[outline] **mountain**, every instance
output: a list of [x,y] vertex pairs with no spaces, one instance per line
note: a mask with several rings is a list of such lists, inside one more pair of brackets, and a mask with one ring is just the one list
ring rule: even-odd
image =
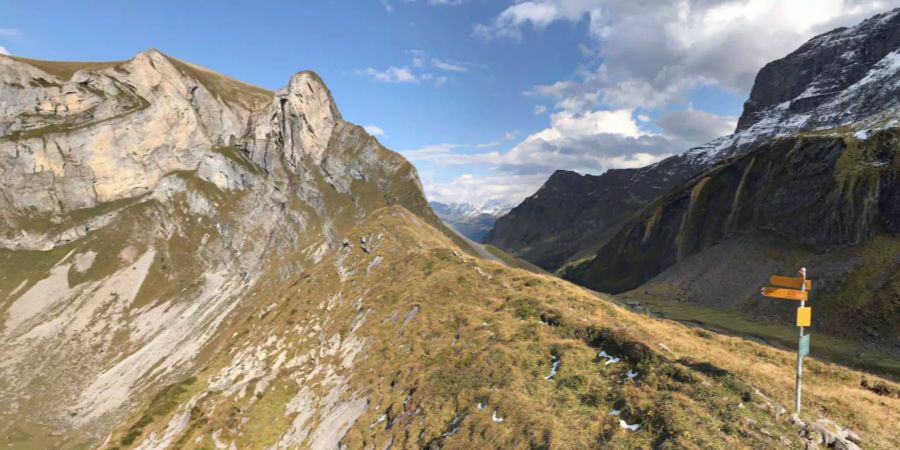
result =
[[813,328],[834,336],[865,342],[895,359],[900,353],[899,285],[900,213],[898,100],[900,92],[900,10],[871,17],[853,28],[840,29],[818,36],[785,57],[766,65],[759,73],[735,134],[723,141],[732,141],[757,130],[778,129],[776,135],[737,152],[720,150],[723,139],[685,154],[688,159],[702,154],[716,163],[709,169],[684,180],[629,217],[608,236],[594,256],[563,269],[565,277],[593,289],[617,293],[632,290],[631,296],[661,303],[665,297],[735,313],[755,321],[780,323],[791,320],[792,309],[761,300],[756,291],[771,273],[791,273],[804,264],[818,278],[815,299],[818,311]]
[[6,448],[380,448],[613,448],[802,447],[826,443],[847,448],[900,446],[892,427],[900,419],[897,383],[810,358],[804,415],[793,419],[783,406],[793,399],[793,353],[631,312],[611,299],[546,274],[513,268],[486,257],[442,224],[427,205],[414,166],[342,117],[327,87],[314,72],[299,72],[281,89],[272,93],[151,50],[126,61],[103,63],[48,62],[0,55],[0,231],[0,355],[0,433]]
[[895,10],[871,18],[852,28],[840,28],[814,38],[786,57],[766,65],[759,73],[734,133],[644,168],[612,170],[597,176],[558,171],[533,195],[499,219],[485,241],[552,271],[561,269],[568,263],[581,262],[592,255],[620,230],[624,222],[659,196],[730,158],[746,154],[775,137],[789,135],[802,131],[852,126],[859,129],[884,128],[895,124],[900,100],[899,56],[897,50],[900,45],[900,14]]
[[432,209],[442,221],[472,241],[479,243],[483,241],[484,237],[492,228],[497,218],[504,215],[510,210],[511,206],[501,201],[493,200],[481,205],[475,205],[468,203],[444,203],[433,201],[429,203]]

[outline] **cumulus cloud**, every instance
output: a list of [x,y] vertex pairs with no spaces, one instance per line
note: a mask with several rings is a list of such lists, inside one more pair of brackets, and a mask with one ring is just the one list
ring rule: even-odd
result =
[[773,0],[698,0],[664,3],[653,0],[531,0],[510,6],[486,24],[475,25],[477,35],[521,39],[521,30],[529,26],[538,31],[557,21],[578,22],[587,21],[593,48],[586,46],[581,53],[595,58],[596,67],[581,74],[578,80],[567,80],[534,88],[533,93],[557,97],[562,107],[578,108],[599,101],[614,107],[655,108],[683,98],[692,88],[702,85],[713,85],[743,94],[748,92],[758,69],[768,61],[783,56],[814,35],[841,25],[850,25],[867,16],[900,4],[896,1],[806,0],[779,1]]
[[9,55],[10,54],[6,48],[2,46],[0,46],[0,54],[7,55]]
[[576,15],[566,16],[567,9],[562,2],[540,1],[525,1],[513,5],[504,10],[490,24],[475,24],[473,34],[484,39],[491,39],[497,37],[504,37],[518,40],[522,38],[521,29],[525,24],[530,24],[535,30],[541,30],[554,21],[564,18],[571,20],[577,19],[582,11],[573,11]]
[[659,117],[655,122],[666,134],[677,141],[693,145],[707,142],[715,138],[732,133],[735,128],[738,118],[734,116],[723,116],[689,107],[688,109],[668,112]]
[[[662,115],[654,121],[661,131],[649,132],[640,125],[652,119],[627,109],[578,112],[558,111],[550,115],[550,126],[526,137],[506,150],[502,150],[503,141],[511,141],[515,136],[509,132],[503,139],[475,145],[442,143],[400,152],[414,163],[426,163],[433,167],[470,167],[490,168],[490,175],[473,175],[448,182],[438,183],[426,178],[425,184],[431,198],[459,201],[482,201],[486,198],[496,198],[511,202],[517,202],[534,192],[553,171],[561,168],[586,173],[599,174],[614,168],[636,168],[649,165],[711,139],[728,133],[733,129],[736,117],[722,116],[689,108],[683,111],[674,111]],[[490,151],[478,151],[490,147],[499,149]],[[488,188],[493,184],[499,185],[496,189]]]
[[[583,60],[570,78],[531,88],[523,94],[536,98],[551,98],[555,103],[549,126],[524,138],[508,150],[474,154],[459,148],[432,149],[426,156],[433,165],[486,164],[493,168],[493,175],[473,176],[442,185],[444,195],[455,189],[462,195],[475,185],[520,183],[528,189],[506,187],[503,194],[533,192],[555,168],[598,174],[611,168],[641,167],[733,131],[737,118],[684,106],[692,90],[705,85],[746,96],[760,67],[769,61],[785,55],[815,35],[840,26],[852,25],[875,13],[900,5],[900,0],[867,1],[845,0],[682,0],[668,3],[655,0],[528,0],[515,2],[489,20],[473,25],[473,35],[487,40],[504,39],[523,42],[526,32],[539,33],[556,22],[585,24],[585,42],[578,46]],[[548,109],[541,104],[533,108],[534,114],[544,114]]]
[[471,174],[464,174],[446,182],[435,182],[431,180],[429,174],[425,173],[422,177],[425,183],[426,195],[430,200],[448,203],[461,202],[476,204],[483,204],[486,199],[499,200],[505,203],[515,204],[533,193],[547,178],[543,175],[528,175],[506,174],[487,176],[479,176]]
[[672,154],[678,144],[667,137],[641,130],[629,110],[601,110],[576,114],[564,111],[551,114],[551,126],[530,135],[497,159],[499,170],[510,173],[527,174],[549,173],[560,168],[592,173],[601,173],[611,168],[638,167],[652,163]]
[[364,128],[364,130],[369,134],[373,136],[386,136],[385,132],[380,127],[373,125],[366,125],[362,127]]

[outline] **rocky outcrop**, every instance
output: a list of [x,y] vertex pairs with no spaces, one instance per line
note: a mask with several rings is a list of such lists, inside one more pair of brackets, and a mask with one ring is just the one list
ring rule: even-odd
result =
[[[767,64],[760,70],[737,126],[738,131],[746,129],[763,120],[776,121],[788,119],[809,121],[818,126],[829,126],[845,117],[864,117],[874,115],[896,106],[900,85],[895,80],[895,73],[900,62],[900,13],[895,10],[874,16],[851,28],[840,28],[815,37],[787,56]],[[805,116],[815,110],[815,115]]]
[[610,238],[629,217],[649,202],[692,174],[692,170],[685,171],[684,158],[672,157],[655,166],[639,169],[622,169],[610,170],[599,176],[579,174],[571,171],[557,170],[536,193],[496,220],[493,228],[484,238],[485,242],[504,249],[549,271],[557,270],[567,262],[591,255]]
[[[360,127],[343,120],[324,82],[312,72],[299,72],[283,89],[271,93],[149,49],[127,61],[108,63],[43,62],[0,55],[0,268],[0,351],[4,356],[0,371],[0,433],[27,447],[45,447],[46,430],[53,429],[58,441],[98,442],[138,403],[148,401],[150,395],[193,374],[226,339],[220,330],[237,320],[235,311],[254,311],[261,306],[250,299],[311,268],[336,249],[350,228],[379,208],[396,205],[416,214],[417,220],[445,230],[427,204],[414,167],[399,155],[384,148]],[[338,423],[325,440],[341,438],[333,434],[347,424]]]

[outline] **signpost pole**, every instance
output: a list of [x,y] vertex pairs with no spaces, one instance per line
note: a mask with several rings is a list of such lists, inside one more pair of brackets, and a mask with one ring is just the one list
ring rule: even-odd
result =
[[799,301],[800,305],[797,310],[796,323],[799,329],[799,339],[797,351],[795,398],[795,410],[798,415],[801,410],[802,368],[804,356],[809,355],[810,345],[810,334],[804,334],[805,328],[811,326],[811,319],[812,309],[806,306],[806,302],[809,301],[809,292],[812,288],[812,282],[807,279],[807,271],[805,267],[799,270],[799,277],[789,277],[774,275],[769,278],[769,282],[776,287],[762,287],[759,292],[766,297]]
[[[802,348],[804,339],[804,327],[800,326],[799,329],[799,333],[798,352],[796,370],[796,385],[795,408],[796,413],[799,414],[801,410],[801,394],[802,372],[802,366],[804,353]],[[801,290],[806,291],[806,268],[800,268],[800,275],[802,279]],[[805,307],[805,301],[800,301],[800,307]]]

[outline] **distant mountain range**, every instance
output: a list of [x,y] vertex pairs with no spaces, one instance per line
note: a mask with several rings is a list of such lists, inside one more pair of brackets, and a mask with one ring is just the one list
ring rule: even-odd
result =
[[433,201],[429,203],[434,212],[442,221],[473,241],[479,243],[483,242],[484,238],[493,227],[496,219],[506,214],[513,206],[498,200],[491,200],[481,205],[475,205],[468,203],[444,203]]
[[498,220],[485,241],[590,288],[610,292],[626,292],[662,304],[679,300],[739,314],[752,320],[782,323],[790,319],[791,308],[761,300],[756,291],[770,273],[791,273],[804,264],[817,276],[815,329],[869,343],[900,356],[900,175],[900,13],[897,9],[868,19],[853,27],[837,29],[813,38],[788,55],[760,69],[734,133],[642,169],[613,170],[597,176],[558,171],[537,192]]

